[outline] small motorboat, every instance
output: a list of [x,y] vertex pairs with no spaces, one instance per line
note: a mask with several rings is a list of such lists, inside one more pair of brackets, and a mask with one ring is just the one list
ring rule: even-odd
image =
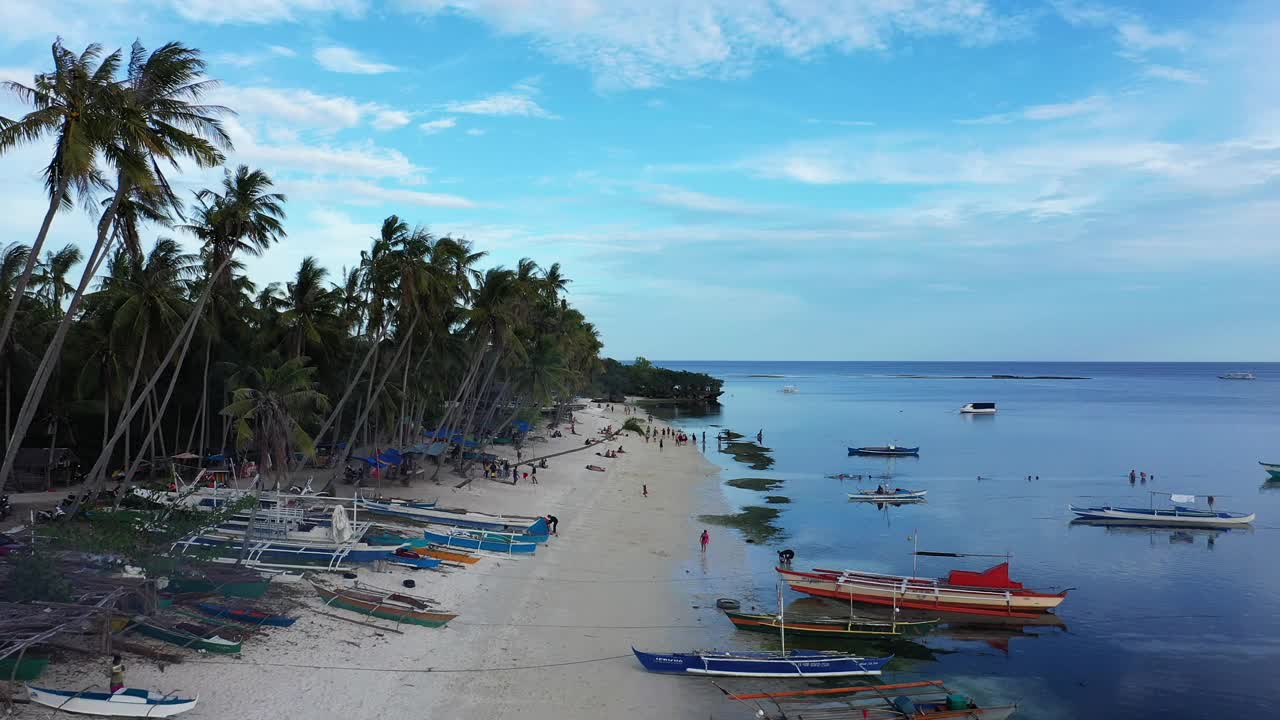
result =
[[27,686],[31,702],[67,712],[91,715],[121,717],[169,717],[189,711],[196,706],[198,698],[181,698],[137,688],[123,688],[113,693],[61,690]]
[[1255,380],[1256,376],[1253,373],[1240,371],[1235,371],[1219,375],[1219,379],[1230,380]]
[[897,456],[917,456],[919,453],[919,447],[907,447],[892,445],[886,446],[848,447],[848,455]]
[[791,394],[798,393],[799,391],[796,385],[784,385],[781,390],[781,392]]
[[1280,481],[1280,464],[1263,462],[1258,462],[1268,474],[1272,480]]
[[994,414],[997,412],[996,403],[992,402],[978,402],[976,403],[969,403],[962,407],[959,413],[966,414]]
[[645,669],[654,673],[744,677],[774,677],[783,678],[806,677],[878,676],[893,656],[870,658],[829,651],[753,652],[729,652],[701,651],[689,653],[648,653],[632,648],[633,652]]
[[899,622],[888,620],[852,616],[843,618],[821,617],[779,619],[778,615],[745,613],[726,610],[725,615],[738,629],[779,635],[783,630],[789,636],[797,636],[848,639],[871,637],[890,637],[906,635],[922,634],[934,628],[939,621],[935,619],[919,621]]
[[860,502],[899,502],[924,501],[928,491],[922,490],[911,490],[903,488],[893,488],[895,489],[882,491],[878,490],[848,494],[849,500]]

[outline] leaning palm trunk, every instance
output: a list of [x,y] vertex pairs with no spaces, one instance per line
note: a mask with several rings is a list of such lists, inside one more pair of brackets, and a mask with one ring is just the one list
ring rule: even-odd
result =
[[[370,379],[371,391],[369,395],[370,400],[364,407],[353,425],[347,441],[347,446],[340,454],[324,490],[328,491],[334,483],[339,473],[343,471],[359,431],[365,424],[373,405],[372,400],[380,394],[391,376],[394,372],[406,348],[406,344],[402,343],[397,350],[376,388],[372,387],[374,378],[372,372]],[[421,315],[419,310],[415,315],[408,332],[411,334],[416,326]]]
[[[503,342],[495,343],[494,354],[484,380],[475,394],[463,428],[463,438],[464,444],[467,436],[471,431],[477,409],[488,391],[490,387],[503,353]],[[460,452],[459,457],[458,470],[462,470],[464,457]]]
[[[340,420],[340,415],[346,403],[359,383],[369,362],[374,354],[375,349],[382,339],[380,334],[372,338],[372,343],[353,379],[347,386],[341,398],[323,424],[321,428],[315,435],[316,441],[320,442],[330,427],[334,426],[335,420]],[[335,434],[341,431],[341,424],[339,421],[335,430]],[[372,372],[370,383],[372,381]]]
[[[103,214],[98,224],[95,245],[67,311],[62,317],[52,339],[47,347],[26,395],[11,435],[3,462],[0,466],[0,488],[6,484],[11,474],[18,450],[32,422],[68,332],[91,281],[108,254],[109,247],[113,241],[109,234],[118,207],[128,185],[120,181],[110,204]],[[17,298],[10,306],[11,312],[17,303]]]
[[[485,343],[482,342],[475,353],[467,373],[460,384],[453,398],[447,407],[437,427],[437,440],[439,429],[448,429],[448,423],[452,421],[455,410],[459,407],[465,395],[482,365],[485,351]],[[443,455],[438,462],[436,468],[433,472],[431,480],[436,481],[444,463]]]
[[[60,204],[61,200],[68,190],[70,182],[69,176],[64,172],[55,191],[51,196],[49,206],[35,240],[32,245],[22,272],[14,288],[12,299],[6,312],[0,331],[0,354],[4,350],[20,304],[39,258],[40,253]],[[0,487],[3,486],[3,478],[8,477],[6,472],[0,475]]]
[[151,393],[176,355],[181,351],[165,400],[166,405],[171,394],[199,318],[215,284],[214,280],[231,264],[233,256],[229,255],[212,274],[196,305],[192,310],[174,342],[144,388],[140,392],[140,399],[133,401],[124,417],[124,421],[117,428],[86,476],[93,487],[93,495],[100,491],[105,477],[104,469],[109,461],[115,445],[124,431],[143,404],[142,399]]

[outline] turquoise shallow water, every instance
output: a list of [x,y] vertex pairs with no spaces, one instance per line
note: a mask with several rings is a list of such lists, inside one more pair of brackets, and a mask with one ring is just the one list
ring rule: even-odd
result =
[[[796,551],[795,567],[844,567],[896,573],[912,572],[911,535],[918,531],[921,549],[1012,555],[1012,575],[1030,587],[1073,590],[1057,614],[1063,627],[969,625],[947,629],[903,649],[889,681],[944,678],[988,701],[1017,700],[1022,718],[1146,717],[1183,718],[1280,716],[1280,684],[1274,680],[1280,658],[1280,486],[1270,488],[1258,460],[1280,461],[1280,364],[899,363],[663,362],[663,366],[711,373],[727,380],[720,412],[699,418],[664,409],[660,414],[709,437],[708,455],[726,470],[724,477],[770,477],[784,483],[766,494],[725,487],[733,505],[764,505],[765,494],[788,496],[778,521],[786,538],[748,550],[752,574],[739,593],[766,606],[775,593],[771,568],[781,547]],[[1216,509],[1257,512],[1254,530],[1222,532],[1091,527],[1071,524],[1068,503],[1149,505],[1151,490],[1216,496]],[[889,477],[891,485],[928,490],[928,504],[886,508],[847,502],[845,494],[880,481],[841,481],[823,476],[840,472]],[[722,426],[753,436],[760,428],[776,462],[769,471],[753,471],[715,450],[714,433]],[[848,458],[847,445],[920,445],[919,459]],[[954,567],[977,569],[997,560],[919,558],[918,574],[941,576]],[[842,608],[787,592],[792,611],[838,613]],[[716,640],[728,646],[757,647],[772,641],[729,629]],[[963,379],[994,374],[1086,376],[1088,380],[1017,380]],[[962,416],[957,411],[966,402],[997,401],[996,417]],[[1255,381],[1222,381],[1215,376],[1233,370],[1253,371]],[[1129,485],[1130,468],[1154,474],[1155,480]]]

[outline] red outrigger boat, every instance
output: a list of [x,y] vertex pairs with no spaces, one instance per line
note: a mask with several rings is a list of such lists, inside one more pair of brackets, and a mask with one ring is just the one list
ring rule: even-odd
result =
[[1057,607],[1066,598],[1067,592],[1049,593],[1027,589],[1020,583],[1010,580],[1006,562],[980,572],[952,570],[946,578],[934,579],[860,572],[817,569],[807,572],[775,568],[793,590],[810,595],[852,602],[943,612],[1011,617],[1037,617]]

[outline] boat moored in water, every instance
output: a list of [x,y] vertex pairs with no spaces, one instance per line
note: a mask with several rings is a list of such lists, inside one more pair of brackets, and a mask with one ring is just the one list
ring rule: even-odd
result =
[[1231,380],[1255,380],[1256,376],[1252,372],[1234,371],[1217,376],[1220,378],[1218,379]]
[[1171,508],[1128,508],[1107,506],[1087,507],[1069,505],[1070,511],[1082,518],[1092,520],[1126,522],[1155,527],[1226,527],[1250,525],[1256,518],[1255,514],[1212,511],[1177,505]]
[[829,651],[753,652],[729,652],[701,651],[689,653],[649,653],[633,648],[633,652],[644,668],[653,673],[712,676],[783,678],[806,677],[878,676],[893,656],[870,658]]
[[1280,481],[1280,464],[1274,463],[1269,463],[1260,461],[1259,463],[1268,474],[1272,480]]
[[960,413],[965,414],[995,414],[997,411],[996,403],[992,402],[978,402],[967,404],[961,408]]
[[935,619],[904,622],[851,616],[844,618],[821,617],[803,618],[783,618],[770,614],[755,614],[727,610],[723,613],[738,629],[779,635],[784,631],[789,636],[847,639],[874,637],[888,637],[922,634],[934,628],[939,621]]
[[897,456],[917,456],[919,453],[919,447],[907,447],[892,445],[886,446],[848,447],[848,455]]
[[922,490],[911,490],[903,488],[894,488],[896,489],[882,491],[878,490],[848,494],[849,500],[859,502],[924,502],[928,491]]
[[877,605],[954,613],[1016,617],[1032,617],[1052,610],[1064,601],[1068,591],[1052,593],[1027,589],[1009,578],[1008,565],[1007,561],[980,572],[952,570],[946,578],[933,579],[845,570],[815,569],[807,573],[779,567],[777,571],[793,590],[813,596]]
[[786,720],[790,718],[822,718],[828,720],[855,720],[878,719],[925,720],[946,718],[952,720],[1006,720],[1015,714],[1017,705],[980,706],[970,697],[947,688],[940,680],[892,684],[810,689],[727,695],[729,699],[744,702],[766,700],[769,705],[758,705],[756,716],[762,720]]

